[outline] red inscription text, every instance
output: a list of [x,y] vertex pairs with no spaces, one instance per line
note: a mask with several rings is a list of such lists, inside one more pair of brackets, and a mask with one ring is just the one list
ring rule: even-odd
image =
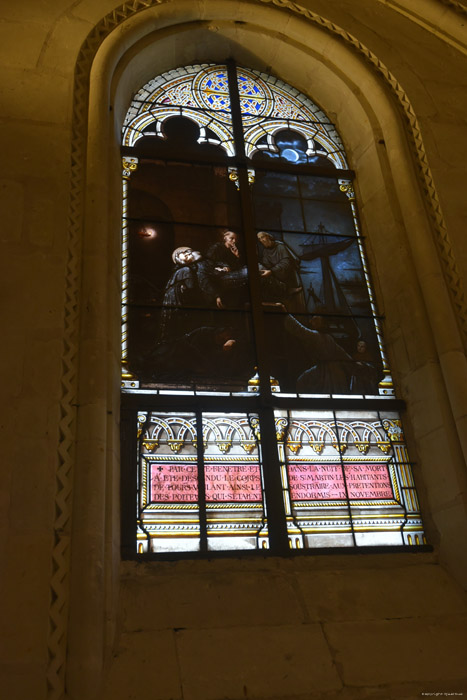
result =
[[[346,498],[344,481],[341,464],[289,464],[288,469],[291,495],[293,500],[340,500]],[[353,500],[360,499],[394,499],[387,467],[385,464],[347,464],[344,468],[348,497]]]
[[[205,469],[205,478],[206,498],[207,502],[227,502],[238,501],[242,502],[261,501],[262,496],[259,464],[206,464]],[[198,498],[198,480],[196,464],[183,464],[151,463],[150,478],[152,502],[196,502]]]

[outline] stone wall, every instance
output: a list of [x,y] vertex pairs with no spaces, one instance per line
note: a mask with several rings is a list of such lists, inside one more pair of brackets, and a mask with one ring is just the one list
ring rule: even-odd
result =
[[156,699],[215,700],[222,698],[272,698],[309,700],[316,698],[419,698],[422,692],[466,692],[465,661],[467,608],[464,595],[430,555],[375,555],[367,556],[318,557],[289,560],[200,562],[124,565],[119,616],[120,633],[103,687],[102,700],[152,698]]

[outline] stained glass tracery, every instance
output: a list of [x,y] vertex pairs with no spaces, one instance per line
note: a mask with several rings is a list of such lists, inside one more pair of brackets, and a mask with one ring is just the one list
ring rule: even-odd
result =
[[[206,129],[210,129],[217,137],[217,141],[231,157],[235,154],[227,70],[226,66],[205,64],[200,66],[190,66],[166,73],[144,86],[136,95],[126,117],[123,130],[123,145],[134,146],[138,140],[149,133],[164,137],[164,122],[171,117],[184,116],[195,122],[200,128],[199,143],[207,142]],[[266,74],[244,68],[238,68],[238,85],[244,132],[246,156],[250,157],[263,147],[258,143],[266,134],[269,147],[273,144],[272,137],[278,132],[291,126],[306,139],[308,156],[319,152],[337,167],[343,169],[347,167],[343,146],[335,129],[329,122],[323,112],[306,97],[281,81]]]

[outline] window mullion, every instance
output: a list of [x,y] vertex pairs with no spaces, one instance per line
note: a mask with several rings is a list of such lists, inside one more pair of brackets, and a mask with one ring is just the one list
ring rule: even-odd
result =
[[[260,285],[258,271],[258,257],[257,253],[253,209],[248,178],[248,170],[245,158],[242,118],[235,63],[231,60],[228,64],[229,86],[235,146],[238,159],[238,179],[240,191],[240,200],[245,242],[245,249],[249,272],[249,279],[254,333],[260,382],[260,395],[263,406],[271,404],[270,375],[266,343]],[[273,409],[264,408],[259,411],[261,431],[261,445],[265,494],[268,518],[268,527],[270,548],[278,554],[288,553],[288,541],[277,445]]]
[[201,410],[197,408],[196,413],[197,452],[197,456],[198,500],[198,507],[200,534],[200,551],[207,551],[207,524],[206,501],[205,471],[204,452],[203,425],[203,416]]
[[244,233],[245,252],[248,268],[248,278],[251,303],[254,336],[256,348],[256,356],[260,382],[260,392],[263,399],[270,400],[271,396],[269,378],[270,374],[268,365],[263,316],[258,268],[259,261],[257,252],[253,210],[247,168],[243,163],[245,159],[242,118],[235,63],[230,61],[228,67],[229,86],[235,147],[238,160],[238,177],[242,222]]
[[131,408],[122,407],[120,420],[121,438],[120,454],[121,458],[121,471],[120,486],[122,506],[121,527],[121,535],[122,555],[132,557],[135,550],[135,543],[137,539],[137,520],[139,516],[139,487],[137,475],[139,464],[137,457],[138,448],[136,424],[136,411]]
[[289,551],[289,544],[286,523],[286,518],[283,494],[275,424],[274,411],[270,408],[264,408],[259,411],[261,438],[261,449],[265,494],[267,510],[267,516],[270,550],[280,555],[286,555]]

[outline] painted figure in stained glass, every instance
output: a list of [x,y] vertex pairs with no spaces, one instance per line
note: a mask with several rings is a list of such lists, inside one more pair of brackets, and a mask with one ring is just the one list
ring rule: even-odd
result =
[[311,366],[299,375],[296,382],[296,388],[299,393],[331,393],[335,394],[362,393],[373,394],[377,393],[377,377],[374,369],[361,362],[355,361],[336,341],[330,334],[325,332],[324,320],[322,316],[315,315],[310,318],[310,327],[305,326],[288,314],[285,320],[285,329],[292,336],[300,341],[302,348],[306,351]]
[[[151,368],[154,380],[168,383],[199,384],[206,380],[224,383],[226,379],[238,375],[248,375],[243,368],[245,363],[245,346],[236,329],[231,326],[210,326],[200,326],[167,342],[157,344],[151,356]],[[204,320],[200,317],[194,316],[200,324]]]
[[239,246],[239,239],[237,234],[227,228],[222,234],[222,242],[215,243],[207,249],[206,257],[222,268],[224,272],[236,271],[245,266],[245,262]]
[[[142,138],[139,148],[157,160],[142,162],[129,181],[132,228],[142,221],[158,233],[151,238],[141,234],[131,243],[130,282],[130,316],[132,330],[128,361],[154,382],[174,381],[184,371],[177,366],[183,355],[198,357],[197,367],[205,371],[206,382],[218,386],[217,369],[234,365],[231,358],[244,354],[238,350],[250,344],[250,353],[241,374],[251,377],[255,363],[251,331],[248,273],[243,253],[238,189],[230,176],[232,168],[218,159],[226,154],[233,155],[232,121],[227,67],[206,65],[189,66],[159,77],[147,85],[128,118],[124,132],[129,145]],[[265,329],[271,353],[271,371],[284,391],[295,391],[300,384],[314,385],[307,391],[351,393],[359,390],[374,393],[381,362],[353,358],[359,338],[365,338],[371,357],[378,357],[378,342],[360,254],[361,243],[349,199],[329,169],[346,166],[340,139],[324,114],[310,100],[275,78],[239,67],[237,72],[246,154],[260,160],[248,187],[254,210],[254,228],[258,232],[259,286],[266,316]],[[338,369],[309,371],[320,363],[328,339],[328,358],[334,353],[337,362],[350,363],[338,380]],[[288,313],[295,314],[304,331],[299,342],[290,329],[284,329],[284,316],[274,306],[284,304]],[[322,177],[303,168],[313,164],[327,169]],[[358,380],[357,362],[368,369],[366,378]],[[173,159],[176,153],[195,160],[190,164]],[[313,344],[305,331],[316,331]],[[205,156],[210,152],[216,161],[209,164]],[[170,269],[173,249],[175,267]],[[199,163],[194,156],[203,154]]]
[[[203,380],[222,384],[236,377],[238,381],[247,381],[251,364],[248,360],[248,347],[243,326],[236,313],[232,319],[225,312],[224,298],[230,301],[234,292],[246,287],[246,266],[234,271],[227,270],[223,261],[214,261],[188,246],[181,246],[173,251],[172,258],[175,265],[166,286],[160,314],[159,333],[156,345],[152,349],[147,360],[153,381],[173,383],[177,382],[203,384]],[[225,279],[233,275],[237,276],[224,285]]]
[[[123,140],[138,168],[124,172],[124,231],[122,336],[125,390],[159,394],[153,404],[160,407],[168,394],[197,394],[197,413],[155,413],[139,416],[140,500],[139,552],[267,547],[273,510],[263,504],[259,440],[269,422],[266,415],[234,415],[231,392],[264,391],[263,372],[270,377],[271,390],[283,393],[275,424],[281,473],[290,546],[297,547],[411,543],[413,528],[422,536],[417,508],[405,449],[387,429],[400,421],[395,415],[368,411],[368,403],[357,400],[351,410],[339,410],[339,401],[329,411],[296,411],[284,394],[377,394],[385,361],[377,312],[370,289],[352,183],[341,140],[327,116],[305,96],[276,77],[232,65],[205,64],[178,68],[153,79],[137,93],[125,121]],[[276,461],[265,438],[262,447],[270,476]],[[250,297],[245,251],[254,280]],[[241,121],[244,141],[238,154],[238,130]],[[250,258],[257,240],[259,266]],[[178,397],[181,406],[191,405],[193,398]],[[231,112],[239,97],[240,114]]]
[[189,308],[208,307],[223,308],[219,287],[216,280],[216,270],[211,262],[203,258],[200,252],[186,246],[182,246],[173,251],[172,257],[175,267],[165,289],[160,321],[160,335],[159,342],[167,342],[187,331],[193,322],[193,314],[189,312]]
[[378,363],[376,363],[374,357],[368,348],[368,345],[364,339],[360,339],[357,343],[352,358],[357,364],[360,369],[357,376],[357,380],[355,388],[356,393],[367,394],[373,394],[377,393],[378,383],[381,378],[382,380],[381,372],[378,368]]
[[227,308],[236,308],[241,307],[248,301],[248,273],[244,257],[240,246],[238,234],[228,229],[222,232],[222,242],[217,242],[210,246],[206,252],[206,256],[215,266],[216,271],[219,273],[219,283],[221,287],[223,302]]
[[260,231],[257,235],[260,246],[259,255],[260,262],[259,267],[262,284],[262,292],[264,301],[282,302],[288,297],[299,295],[303,300],[303,291],[299,272],[300,262],[298,258],[286,243],[276,240],[272,235],[265,231]]

